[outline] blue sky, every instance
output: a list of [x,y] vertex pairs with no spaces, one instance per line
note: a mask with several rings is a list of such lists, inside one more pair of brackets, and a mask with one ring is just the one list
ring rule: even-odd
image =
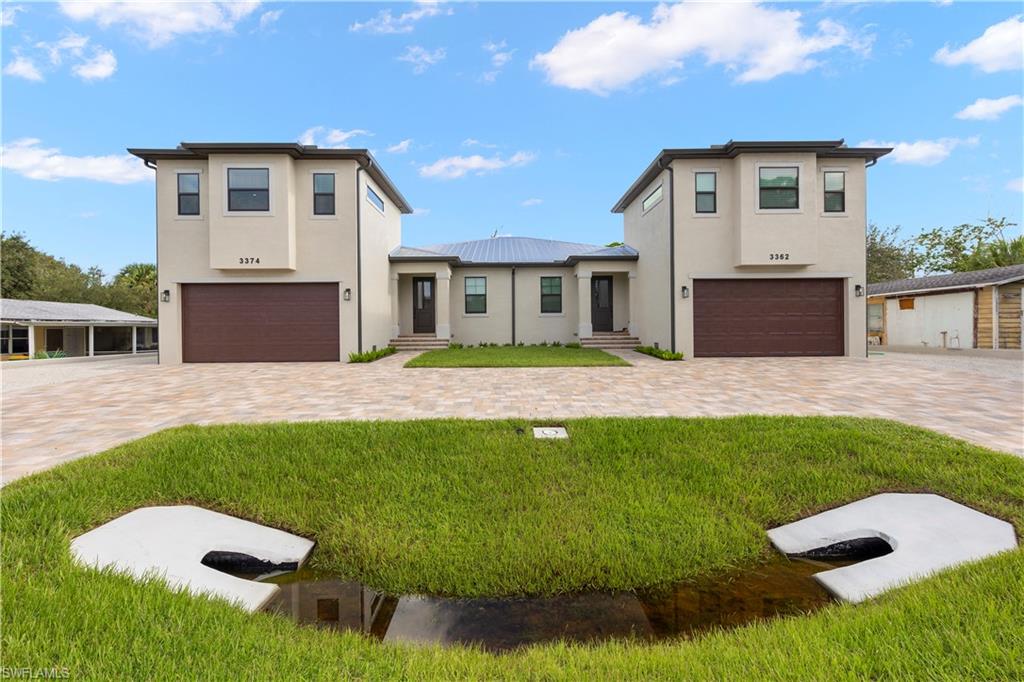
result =
[[403,222],[404,243],[414,245],[487,237],[493,232],[599,243],[621,239],[621,218],[608,209],[662,147],[707,146],[733,139],[846,139],[848,143],[896,143],[898,151],[870,170],[869,219],[881,225],[902,225],[905,233],[1001,215],[1022,222],[1022,22],[1019,3],[738,4],[554,3],[340,4],[327,3],[47,4],[3,3],[3,228],[26,233],[36,246],[81,265],[98,265],[111,274],[127,262],[155,260],[151,173],[123,154],[126,146],[174,146],[180,141],[303,141],[370,149],[418,211]]

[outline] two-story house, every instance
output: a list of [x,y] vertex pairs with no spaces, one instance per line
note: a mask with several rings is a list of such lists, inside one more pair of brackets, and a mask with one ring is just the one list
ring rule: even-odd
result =
[[706,149],[664,150],[613,209],[624,214],[626,245],[607,246],[511,237],[417,247],[401,246],[401,217],[412,209],[367,150],[327,149],[291,143],[184,143],[173,149],[129,149],[156,171],[161,362],[337,361],[352,353],[393,343],[402,347],[430,347],[449,343],[494,343],[581,342],[588,345],[654,344],[694,355],[846,355],[864,353],[865,168],[890,150],[847,148],[841,142],[731,143]]

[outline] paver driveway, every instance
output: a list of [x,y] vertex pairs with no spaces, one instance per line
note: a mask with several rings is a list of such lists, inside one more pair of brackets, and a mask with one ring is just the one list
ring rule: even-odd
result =
[[899,419],[1001,450],[1024,454],[1024,389],[1019,362],[1002,360],[962,363],[895,354],[857,358],[701,359],[672,364],[627,351],[624,355],[634,367],[494,369],[403,369],[410,355],[402,353],[371,364],[261,364],[150,366],[49,386],[4,389],[3,432],[3,477],[5,481],[175,425],[284,420],[382,419],[452,417],[707,416],[746,414],[855,415]]

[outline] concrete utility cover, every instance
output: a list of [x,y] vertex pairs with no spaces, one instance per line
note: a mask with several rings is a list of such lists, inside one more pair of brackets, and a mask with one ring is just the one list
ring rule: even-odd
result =
[[248,611],[255,611],[266,603],[280,588],[274,585],[237,578],[201,564],[203,557],[210,551],[238,552],[277,564],[304,562],[314,545],[313,541],[278,530],[194,506],[141,507],[74,539],[71,544],[72,555],[81,563],[92,567],[107,568],[139,578],[154,575],[161,577],[174,589],[187,589],[191,593],[218,596],[235,602]]
[[533,427],[534,438],[555,439],[566,439],[569,437],[567,431],[564,427]]
[[816,574],[814,578],[837,597],[856,604],[895,587],[924,578],[940,570],[966,562],[987,557],[1017,547],[1014,529],[1010,524],[934,494],[904,494],[888,493],[877,495],[770,530],[768,536],[776,548],[787,554],[798,554],[852,539],[874,537],[884,539],[894,551],[884,556]]

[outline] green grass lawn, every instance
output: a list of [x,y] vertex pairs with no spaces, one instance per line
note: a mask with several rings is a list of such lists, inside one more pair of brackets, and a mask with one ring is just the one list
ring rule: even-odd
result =
[[893,422],[847,418],[746,417],[727,419],[597,419],[568,421],[569,441],[539,441],[517,432],[527,421],[445,421],[247,425],[176,428],[5,486],[1,509],[2,666],[40,668],[67,666],[73,678],[110,679],[502,678],[563,679],[1024,679],[1024,549],[964,566],[858,606],[835,604],[815,613],[674,642],[536,646],[499,657],[469,648],[418,648],[299,627],[271,614],[247,614],[223,602],[173,593],[157,582],[145,583],[76,566],[68,553],[72,537],[142,505],[192,503],[315,538],[314,566],[339,572],[390,593],[424,592],[451,595],[506,595],[657,586],[756,564],[771,552],[764,529],[881,491],[934,491],[1024,527],[1024,460]]
[[417,356],[406,363],[405,367],[555,367],[578,366],[631,366],[628,362],[619,357],[595,348],[580,348],[560,346],[496,346],[441,349],[428,351]]

